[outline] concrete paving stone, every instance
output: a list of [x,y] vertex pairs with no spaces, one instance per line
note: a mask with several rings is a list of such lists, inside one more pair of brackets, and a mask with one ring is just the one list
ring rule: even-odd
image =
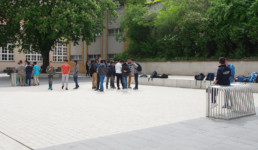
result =
[[[61,90],[59,80],[55,81],[54,87],[55,91],[48,91],[46,80],[41,80],[41,86],[33,87],[14,87],[0,88],[1,99],[0,100],[0,131],[4,132],[10,136],[27,145],[34,149],[55,150],[71,149],[76,150],[94,149],[101,150],[114,150],[163,149],[204,149],[208,146],[224,142],[221,140],[229,139],[229,143],[232,141],[237,143],[237,139],[241,140],[241,134],[244,137],[243,142],[239,142],[240,145],[248,145],[249,138],[256,139],[257,132],[250,134],[258,123],[258,119],[254,117],[243,118],[238,120],[228,121],[213,120],[205,118],[205,91],[196,89],[183,89],[163,87],[141,86],[139,91],[128,90],[127,92],[112,90],[106,90],[105,93],[99,93],[91,90],[91,84],[88,80],[84,81],[80,79],[80,89],[67,91]],[[258,106],[258,94],[254,94],[256,106]],[[256,144],[253,140],[250,144],[252,149]],[[70,84],[70,89],[74,86]],[[212,141],[213,137],[217,138]],[[206,140],[206,145],[203,144]]]

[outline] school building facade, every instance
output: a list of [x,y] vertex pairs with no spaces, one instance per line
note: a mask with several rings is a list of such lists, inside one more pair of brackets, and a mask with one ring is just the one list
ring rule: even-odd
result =
[[[96,34],[96,39],[88,46],[85,41],[80,41],[78,46],[71,42],[67,45],[62,43],[57,43],[51,52],[50,51],[49,60],[54,62],[54,65],[56,68],[61,66],[61,65],[65,59],[68,59],[71,64],[73,60],[77,60],[79,63],[79,72],[83,73],[86,72],[86,61],[90,61],[95,59],[101,56],[103,60],[111,59],[117,54],[122,53],[125,48],[127,47],[127,43],[118,41],[116,39],[116,34],[124,34],[120,28],[120,19],[124,11],[124,7],[120,5],[117,9],[119,16],[115,21],[111,23],[109,19],[110,19],[107,14],[106,19],[104,22],[105,28],[101,33]],[[41,66],[43,62],[42,59],[41,54],[33,52],[31,53],[27,53],[19,52],[19,49],[17,48],[12,51],[8,51],[9,44],[5,47],[0,47],[0,73],[7,69],[13,69],[17,67],[17,63],[21,60],[24,61],[26,60],[32,62],[37,62]]]

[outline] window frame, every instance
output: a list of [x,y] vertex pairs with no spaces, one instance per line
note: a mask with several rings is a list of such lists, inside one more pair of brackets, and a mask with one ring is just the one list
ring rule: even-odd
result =
[[[14,61],[14,50],[12,51],[9,50],[9,46],[13,45],[11,44],[7,44],[7,46],[5,47],[0,47],[0,61],[5,61],[6,62],[10,61]],[[6,60],[3,60],[3,55],[7,55],[5,56],[6,58]],[[5,51],[7,52],[4,52]]]
[[68,59],[67,55],[68,53],[68,46],[63,43],[57,43],[54,48],[53,51],[53,62],[64,62],[65,59]]
[[41,54],[34,51],[32,52],[26,53],[26,57],[25,55],[27,61],[34,62],[42,62],[43,60],[43,58]]

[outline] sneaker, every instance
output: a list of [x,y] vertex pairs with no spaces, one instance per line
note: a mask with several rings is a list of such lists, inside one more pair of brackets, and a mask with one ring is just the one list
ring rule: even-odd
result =
[[96,89],[96,87],[92,87],[92,89]]
[[133,90],[138,90],[138,88],[133,88]]
[[99,90],[100,92],[104,92],[104,90]]
[[73,88],[76,89],[78,89],[78,87]]
[[132,89],[133,88],[129,86],[128,89]]
[[95,89],[95,91],[98,91],[100,89]]
[[64,86],[62,86],[62,89],[64,89]]
[[117,88],[117,90],[120,90],[120,88]]
[[53,89],[54,88],[50,88],[51,92]]
[[68,88],[65,89],[68,90]]

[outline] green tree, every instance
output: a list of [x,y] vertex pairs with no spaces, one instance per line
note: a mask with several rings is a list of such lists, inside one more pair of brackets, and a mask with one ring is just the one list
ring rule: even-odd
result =
[[258,21],[257,17],[258,13],[258,0],[219,0],[212,2],[207,14],[210,20],[210,29],[213,41],[215,44],[217,50],[216,52],[216,56],[227,56],[235,58],[240,58],[254,56],[258,56],[258,46],[257,48],[258,42],[257,38],[258,36]]
[[104,27],[103,22],[107,13],[111,13],[111,16],[116,16],[117,14],[115,10],[117,5],[113,0],[74,0],[70,1],[62,0],[22,0],[16,1],[4,0],[0,0],[1,11],[0,12],[0,47],[11,42],[23,52],[33,51],[40,52],[43,58],[43,68],[46,68],[49,62],[49,54],[56,42],[66,42],[73,41],[76,45],[81,39],[89,44],[95,38],[95,33],[101,33]]

